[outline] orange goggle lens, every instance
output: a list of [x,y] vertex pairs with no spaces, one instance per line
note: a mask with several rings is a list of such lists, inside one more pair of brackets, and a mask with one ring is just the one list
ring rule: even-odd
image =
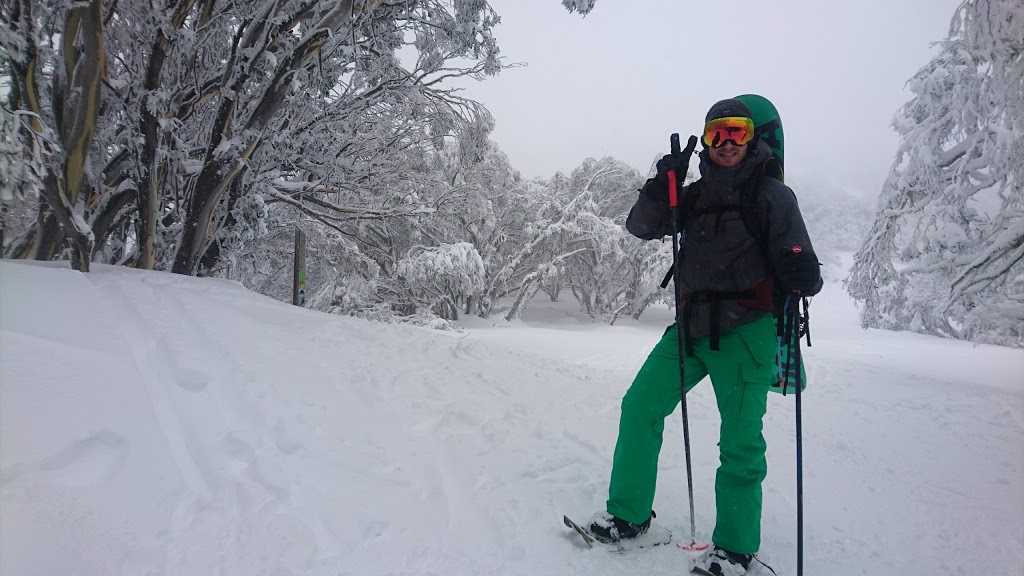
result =
[[706,147],[716,148],[722,146],[728,139],[738,146],[746,145],[754,136],[754,127],[753,122],[750,118],[740,117],[728,117],[711,120],[705,124],[703,142]]

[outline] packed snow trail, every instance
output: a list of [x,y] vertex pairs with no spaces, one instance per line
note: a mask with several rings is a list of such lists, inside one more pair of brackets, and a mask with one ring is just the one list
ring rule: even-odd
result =
[[[563,512],[581,519],[603,507],[622,393],[664,327],[665,315],[612,327],[579,322],[539,304],[519,323],[472,320],[464,334],[372,323],[299,309],[250,293],[236,283],[100,266],[88,276],[52,265],[3,262],[0,272],[0,575],[219,574],[231,575],[496,574],[677,574],[686,559],[672,546],[618,556],[587,549],[561,522]],[[808,354],[812,382],[805,400],[806,573],[835,575],[1013,573],[1024,561],[1024,351],[858,329],[851,306],[834,285],[813,305],[814,346]],[[795,523],[792,399],[773,396],[766,422],[769,468],[765,497],[763,557],[782,575],[793,572]],[[690,399],[698,530],[706,536],[714,526],[713,484],[718,420],[710,385],[701,384]],[[678,413],[668,419],[657,501],[658,521],[679,534],[689,531]]]

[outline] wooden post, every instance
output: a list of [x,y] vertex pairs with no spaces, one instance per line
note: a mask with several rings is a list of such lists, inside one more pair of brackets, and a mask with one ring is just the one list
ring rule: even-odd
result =
[[293,304],[299,306],[303,306],[305,301],[306,265],[306,236],[303,231],[296,229],[294,253],[293,286]]

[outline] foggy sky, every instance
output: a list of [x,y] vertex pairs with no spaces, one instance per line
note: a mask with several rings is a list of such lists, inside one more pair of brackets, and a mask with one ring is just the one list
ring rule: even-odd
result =
[[[958,0],[865,0],[832,2],[824,0],[600,0],[586,19],[566,12],[558,0],[490,0],[503,21],[494,32],[506,63],[523,62],[528,66],[505,70],[497,77],[468,84],[463,94],[485,104],[497,121],[492,136],[525,177],[549,177],[557,171],[569,172],[587,157],[611,155],[646,173],[656,158],[667,151],[670,132],[699,134],[707,108],[719,99],[743,93],[759,93],[771,99],[780,110],[786,133],[787,181],[806,187],[844,190],[875,198],[891,166],[899,140],[889,125],[894,114],[911,96],[904,84],[937,53],[931,43],[945,39]],[[815,190],[796,190],[798,196]]]

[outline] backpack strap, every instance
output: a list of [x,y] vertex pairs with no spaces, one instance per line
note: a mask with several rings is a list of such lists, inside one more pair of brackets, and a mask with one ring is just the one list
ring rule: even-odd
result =
[[694,214],[694,209],[698,199],[703,189],[703,184],[701,180],[698,180],[687,187],[687,192],[684,196],[681,208],[682,216],[682,229],[685,230],[686,225],[690,219]]
[[[744,185],[741,191],[739,210],[744,226],[749,234],[753,237],[766,257],[768,256],[768,249],[766,231],[759,215],[758,201],[760,186],[760,178],[764,176],[765,165],[763,163],[761,169],[754,172]],[[771,266],[770,259],[767,264]]]
[[753,298],[756,294],[753,289],[739,291],[725,291],[705,290],[692,292],[685,295],[683,314],[683,328],[685,352],[687,356],[693,356],[693,348],[690,335],[690,328],[695,304],[710,303],[709,330],[709,349],[715,351],[720,350],[721,318],[721,305],[724,300],[741,300]]

